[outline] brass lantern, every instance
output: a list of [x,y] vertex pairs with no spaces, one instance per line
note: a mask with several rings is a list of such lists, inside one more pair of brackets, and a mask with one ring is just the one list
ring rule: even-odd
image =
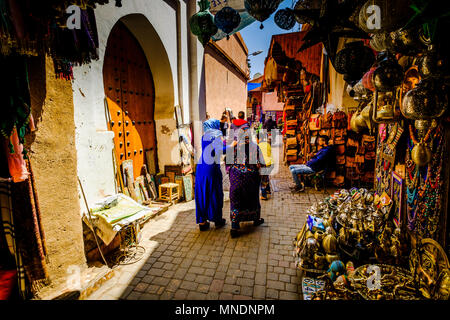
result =
[[283,0],[245,0],[244,4],[247,11],[252,17],[261,22],[260,30],[264,28],[262,22],[269,18],[276,10],[282,1]]
[[365,46],[362,41],[353,41],[345,44],[345,48],[339,51],[336,56],[334,64],[335,70],[339,73],[344,75],[344,80],[349,83],[351,83],[359,80],[364,74],[373,64],[375,60],[373,52],[369,47]]
[[[409,7],[411,0],[398,0],[394,1],[390,0],[368,0],[361,8],[359,14],[359,27],[366,32],[371,34],[391,32],[398,29],[404,25],[413,14],[413,10]],[[376,11],[378,7],[380,12]],[[378,26],[376,22],[380,22]]]
[[448,102],[448,98],[442,86],[445,86],[440,81],[432,78],[423,79],[411,90],[407,92],[402,101],[401,112],[405,118],[415,120],[432,120],[440,117],[445,113]]
[[213,15],[209,12],[210,6],[210,0],[200,0],[198,3],[200,7],[200,11],[195,14],[191,17],[189,22],[190,24],[191,32],[198,37],[199,40],[202,44],[204,46],[209,42],[212,36],[218,32],[218,27],[214,23],[214,19]]
[[402,83],[404,76],[403,69],[398,63],[392,55],[386,53],[383,59],[378,63],[378,67],[374,71],[371,81],[375,90],[373,101],[373,115],[372,120],[377,123],[393,122],[399,120],[395,113],[395,106],[399,100],[399,95],[402,93],[399,87]]

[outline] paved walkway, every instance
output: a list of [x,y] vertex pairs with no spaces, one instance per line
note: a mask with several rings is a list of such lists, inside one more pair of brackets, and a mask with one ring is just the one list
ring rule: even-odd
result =
[[229,235],[229,201],[224,204],[224,216],[227,220],[227,224],[224,228],[216,230],[211,223],[210,231],[200,232],[195,222],[195,214],[193,202],[178,205],[148,223],[143,230],[143,238],[140,244],[146,249],[145,257],[137,263],[118,267],[113,278],[101,286],[89,299],[191,299],[195,300],[213,299],[267,299],[300,300],[299,274],[294,265],[292,240],[299,231],[306,218],[305,211],[310,205],[324,197],[323,193],[308,189],[307,193],[291,194],[288,187],[292,180],[288,168],[284,166],[272,179],[273,190],[272,198],[267,201],[262,201],[262,217],[266,220],[262,226],[255,227],[250,223],[241,226],[241,237],[232,240]]

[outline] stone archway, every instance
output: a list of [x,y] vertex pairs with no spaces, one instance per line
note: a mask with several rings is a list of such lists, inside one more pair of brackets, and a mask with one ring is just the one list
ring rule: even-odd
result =
[[[107,112],[105,112],[105,90],[103,78],[103,69],[108,38],[117,22],[123,23],[139,44],[150,68],[154,84],[154,117],[156,136],[158,166],[160,170],[164,170],[164,166],[175,162],[171,152],[178,147],[178,140],[174,139],[173,132],[177,132],[174,117],[174,105],[178,104],[177,69],[177,43],[176,28],[165,28],[166,23],[176,23],[174,12],[171,7],[159,7],[158,15],[154,10],[148,10],[146,1],[139,1],[140,6],[125,5],[119,12],[112,7],[104,6],[96,9],[97,24],[99,39],[99,59],[87,65],[74,68],[74,74],[73,91],[74,95],[78,173],[86,193],[88,203],[93,203],[118,191],[115,178],[117,169],[113,157],[114,135],[109,126]],[[97,167],[101,170],[91,170]],[[139,147],[136,152],[141,152]]]
[[153,77],[145,55],[137,40],[122,22],[118,21],[109,35],[105,53],[103,69],[103,80],[109,115],[109,127],[114,133],[114,140],[116,159],[119,166],[125,161],[133,161],[134,177],[140,176],[142,165],[146,163],[151,174],[156,174],[158,165],[157,161],[156,136],[154,116],[155,94]]
[[142,14],[130,14],[120,19],[132,33],[138,41],[142,48],[146,57],[153,76],[155,87],[155,119],[163,119],[170,118],[173,116],[174,96],[175,98],[174,83],[171,68],[167,52],[162,42],[160,37],[148,19]]

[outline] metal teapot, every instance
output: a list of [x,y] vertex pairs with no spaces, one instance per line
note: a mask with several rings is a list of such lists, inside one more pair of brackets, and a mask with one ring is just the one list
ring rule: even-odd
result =
[[359,110],[353,114],[350,123],[351,130],[357,133],[360,133],[364,127],[365,125],[365,123],[363,119],[362,118],[361,113]]
[[374,127],[372,122],[373,104],[374,103],[370,103],[361,111],[361,115],[362,119],[363,120],[365,125],[363,126],[368,128],[371,133]]
[[430,78],[421,80],[412,90],[407,92],[403,98],[401,108],[401,112],[405,118],[416,120],[431,120],[440,117],[445,113],[448,102],[448,98],[445,93],[444,89],[438,86],[437,80]]

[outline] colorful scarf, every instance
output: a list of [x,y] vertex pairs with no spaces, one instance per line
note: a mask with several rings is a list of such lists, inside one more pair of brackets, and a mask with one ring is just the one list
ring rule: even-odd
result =
[[13,212],[15,223],[15,229],[16,241],[18,248],[22,255],[24,268],[32,290],[36,294],[43,286],[49,284],[49,278],[46,258],[47,252],[44,232],[42,227],[40,207],[36,189],[34,177],[29,160],[27,160],[27,165],[30,176],[26,181],[12,184],[11,188],[12,194]]
[[10,254],[15,258],[15,262],[17,271],[17,277],[19,293],[22,299],[28,298],[29,292],[26,285],[26,276],[21,252],[17,245],[16,240],[15,225],[13,217],[13,212],[11,194],[11,187],[9,182],[0,182],[0,216],[1,222],[0,229],[2,229],[2,234],[4,235]]
[[215,139],[223,136],[222,132],[220,129],[220,121],[216,119],[209,119],[203,123],[203,129],[204,133],[203,140],[206,141],[211,141]]

